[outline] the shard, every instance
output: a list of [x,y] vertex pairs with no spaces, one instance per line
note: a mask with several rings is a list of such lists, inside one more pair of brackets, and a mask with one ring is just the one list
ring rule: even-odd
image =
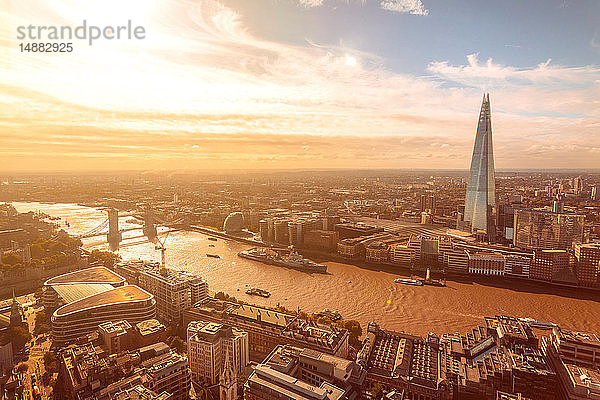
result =
[[485,230],[489,239],[493,240],[495,233],[494,208],[496,204],[495,187],[495,176],[492,133],[489,94],[484,94],[483,100],[479,117],[472,158],[465,202],[464,220],[470,227],[473,232],[481,230]]

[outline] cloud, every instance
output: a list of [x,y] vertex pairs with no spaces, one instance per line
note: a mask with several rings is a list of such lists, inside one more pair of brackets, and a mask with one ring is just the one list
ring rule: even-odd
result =
[[[378,0],[380,8],[385,10],[399,13],[425,16],[429,14],[429,10],[425,8],[421,0]],[[325,0],[297,0],[300,5],[304,7],[310,8],[323,6]],[[364,5],[368,0],[351,0]],[[352,1],[350,0],[344,0],[347,2]],[[342,0],[338,0],[340,3]],[[370,0],[374,2],[374,0]]]
[[531,87],[544,90],[561,91],[578,90],[597,90],[597,85],[593,83],[600,77],[600,66],[594,65],[572,67],[568,66],[554,65],[551,59],[529,68],[519,68],[495,63],[491,57],[484,62],[479,62],[478,53],[467,55],[467,65],[451,65],[446,61],[431,62],[426,69],[439,78],[470,87],[476,87],[486,90],[494,90],[512,87],[526,88]]
[[429,14],[429,10],[425,8],[421,0],[385,0],[380,3],[381,8],[387,10],[402,13],[406,13],[416,15],[420,15],[425,16]]
[[324,0],[298,0],[299,4],[303,6],[308,8],[321,6],[322,5]]
[[[67,57],[48,57],[40,64],[38,54],[14,53],[0,63],[0,153],[4,169],[80,169],[203,168],[467,168],[483,88],[491,91],[497,167],[599,167],[597,154],[588,143],[596,143],[600,121],[600,76],[597,66],[565,67],[547,61],[525,68],[479,61],[477,53],[468,56],[465,65],[452,65],[447,61],[433,62],[428,66],[429,77],[390,72],[381,57],[354,49],[311,43],[299,46],[256,37],[240,13],[213,0],[156,2],[156,9],[139,22],[147,26],[148,38],[141,43],[125,42],[97,43],[92,48],[75,43],[77,51]],[[81,24],[81,13],[92,16],[95,6],[106,15],[119,15],[119,1],[99,3],[61,0],[61,22]],[[35,21],[35,8],[29,8],[19,17]],[[347,66],[347,54],[357,58],[357,65]],[[11,43],[0,43],[1,50],[15,51]],[[142,12],[148,1],[138,4]]]

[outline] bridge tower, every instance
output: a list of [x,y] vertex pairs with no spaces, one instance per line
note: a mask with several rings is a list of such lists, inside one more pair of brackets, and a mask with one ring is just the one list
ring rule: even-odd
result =
[[118,217],[118,210],[113,208],[108,210],[108,222],[109,228],[107,236],[107,240],[111,248],[118,248],[120,242],[122,238],[119,230]]
[[157,230],[151,210],[147,207],[144,214],[144,221],[143,234],[147,237],[150,242],[155,242],[157,235]]

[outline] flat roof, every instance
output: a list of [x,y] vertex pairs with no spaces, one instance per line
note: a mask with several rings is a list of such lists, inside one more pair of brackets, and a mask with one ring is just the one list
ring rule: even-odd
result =
[[265,308],[244,304],[235,309],[231,314],[233,314],[254,320],[258,320],[285,328],[292,321],[297,318],[296,316],[279,312]]
[[71,303],[80,299],[109,290],[114,289],[112,285],[104,283],[78,283],[74,284],[61,284],[52,287],[57,293],[59,297],[63,299],[67,303]]
[[48,279],[44,284],[45,286],[49,286],[65,284],[84,283],[97,283],[116,284],[125,282],[125,278],[105,267],[93,267],[64,274]]
[[152,299],[154,296],[137,286],[133,285],[127,285],[116,288],[92,295],[63,306],[56,310],[54,314],[57,316],[63,316],[69,314],[78,312],[87,309],[95,308],[112,304],[146,301]]

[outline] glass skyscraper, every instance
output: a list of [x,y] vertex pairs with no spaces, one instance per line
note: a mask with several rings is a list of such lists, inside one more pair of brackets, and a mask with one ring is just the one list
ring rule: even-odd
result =
[[495,236],[494,209],[496,204],[495,185],[495,176],[490,104],[489,93],[484,95],[479,118],[471,164],[465,203],[464,220],[470,227],[473,232],[480,230],[485,230],[489,239],[493,240]]

